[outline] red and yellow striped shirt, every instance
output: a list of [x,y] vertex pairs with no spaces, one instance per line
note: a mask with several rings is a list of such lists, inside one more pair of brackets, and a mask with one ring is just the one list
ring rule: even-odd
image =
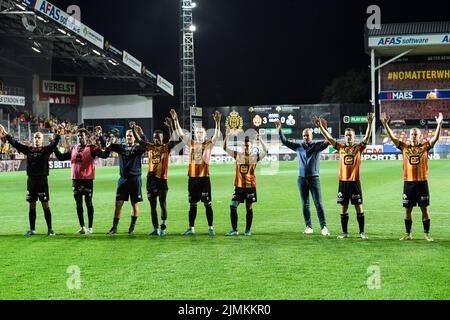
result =
[[250,155],[246,155],[243,153],[234,152],[234,157],[236,160],[236,168],[235,187],[242,188],[256,188],[256,181],[255,172],[257,164],[259,160],[259,154]]
[[428,142],[415,146],[401,142],[400,141],[398,148],[402,151],[404,160],[404,181],[408,182],[427,181],[428,179],[427,170],[428,172],[428,160],[429,152],[432,148],[431,144]]
[[208,140],[202,143],[199,143],[192,140],[190,146],[190,161],[188,175],[190,177],[209,177],[210,175],[209,167],[212,150],[214,145],[212,140]]
[[153,176],[160,179],[167,180],[168,178],[168,168],[170,153],[171,148],[169,144],[159,146],[148,144],[147,146],[149,165],[148,176]]
[[344,144],[337,143],[334,149],[338,150],[340,159],[340,168],[339,181],[347,182],[348,181],[360,181],[360,174],[361,156],[366,147],[366,145],[362,143],[360,144],[356,144],[352,146],[348,146]]

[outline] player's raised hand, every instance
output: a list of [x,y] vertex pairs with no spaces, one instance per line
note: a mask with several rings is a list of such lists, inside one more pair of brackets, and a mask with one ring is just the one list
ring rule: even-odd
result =
[[166,117],[165,120],[164,124],[168,129],[172,129],[172,119],[168,117]]
[[312,121],[313,125],[317,126],[315,127],[320,127],[320,118],[316,116],[314,116],[313,118],[312,116]]
[[222,114],[218,111],[216,111],[214,115],[214,119],[216,122],[220,122],[221,120]]
[[178,120],[178,116],[176,111],[173,109],[171,109],[170,112],[170,114],[173,120],[176,121]]
[[382,112],[384,113],[381,113],[381,115],[380,119],[382,123],[382,124],[387,125],[389,122],[389,118],[388,120],[386,112]]
[[441,113],[440,112],[438,117],[435,117],[436,121],[438,125],[442,125],[443,123],[444,117],[443,119],[443,114]]
[[144,135],[143,134],[143,131],[141,127],[137,125],[135,125],[134,128],[135,129],[137,134],[140,136]]
[[274,123],[277,130],[281,130],[282,126],[282,125],[280,120],[276,120]]
[[136,122],[132,121],[133,122],[129,122],[129,126],[132,130],[136,125]]
[[368,116],[367,119],[370,126],[373,122],[374,120],[374,114],[372,113],[368,113]]

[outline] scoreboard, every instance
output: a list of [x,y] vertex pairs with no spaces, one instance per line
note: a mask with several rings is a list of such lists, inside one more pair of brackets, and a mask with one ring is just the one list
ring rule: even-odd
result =
[[213,108],[207,108],[203,118],[206,129],[214,128],[214,122],[212,115],[216,110],[222,113],[222,130],[224,133],[228,129],[240,129],[245,131],[251,129],[255,130],[262,135],[268,135],[277,134],[275,127],[275,122],[279,120],[282,124],[284,134],[289,138],[294,139],[302,139],[302,131],[306,128],[312,128],[317,135],[321,132],[312,124],[312,117],[317,116],[323,117],[327,120],[330,133],[339,135],[340,123],[340,110],[339,105],[329,104],[320,104],[318,105],[271,105],[249,106],[232,106]]

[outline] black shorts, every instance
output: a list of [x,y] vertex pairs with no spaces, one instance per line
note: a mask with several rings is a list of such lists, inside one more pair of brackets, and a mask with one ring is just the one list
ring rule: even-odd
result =
[[74,196],[85,196],[91,198],[93,197],[93,180],[73,180],[73,182],[72,187]]
[[31,203],[35,203],[39,199],[40,202],[49,202],[50,200],[49,194],[48,179],[47,177],[28,177],[27,184],[27,192],[26,201]]
[[426,181],[418,181],[416,182],[404,182],[403,206],[403,207],[408,208],[417,207],[415,206],[424,207],[428,207],[430,204],[430,196],[428,182]]
[[362,205],[363,203],[362,189],[361,186],[360,181],[339,181],[339,187],[337,199],[337,203],[343,205],[347,205],[351,202],[352,205]]
[[198,203],[200,200],[204,203],[208,203],[212,201],[211,188],[210,177],[189,177],[188,187],[189,195],[189,203]]
[[129,178],[119,178],[117,191],[116,196],[116,201],[123,201],[128,202],[130,199],[132,203],[138,203],[143,201],[142,196],[142,180],[141,176],[133,176]]
[[148,176],[147,179],[147,196],[149,200],[155,198],[159,196],[160,191],[168,191],[168,187],[167,180],[162,179],[152,176]]
[[233,196],[232,201],[235,201],[239,203],[245,203],[243,202],[250,203],[256,203],[257,201],[257,195],[256,188],[242,188],[236,187]]

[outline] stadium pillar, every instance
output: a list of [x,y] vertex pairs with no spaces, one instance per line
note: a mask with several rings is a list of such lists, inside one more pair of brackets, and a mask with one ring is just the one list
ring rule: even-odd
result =
[[376,145],[376,129],[377,117],[378,119],[376,112],[376,68],[375,63],[376,59],[375,55],[375,51],[373,48],[371,51],[371,96],[372,110],[375,117],[374,120],[374,124],[372,130],[372,145]]
[[40,98],[39,89],[40,83],[40,79],[39,75],[35,74],[33,76],[33,84],[32,88],[33,92],[32,91],[33,101],[32,112],[36,117],[43,116],[47,119],[49,119],[50,115],[50,103],[48,102],[41,102],[39,98]]
[[82,113],[84,100],[84,78],[82,77],[78,77],[79,94],[79,104],[77,108],[77,124],[79,124],[83,123]]

